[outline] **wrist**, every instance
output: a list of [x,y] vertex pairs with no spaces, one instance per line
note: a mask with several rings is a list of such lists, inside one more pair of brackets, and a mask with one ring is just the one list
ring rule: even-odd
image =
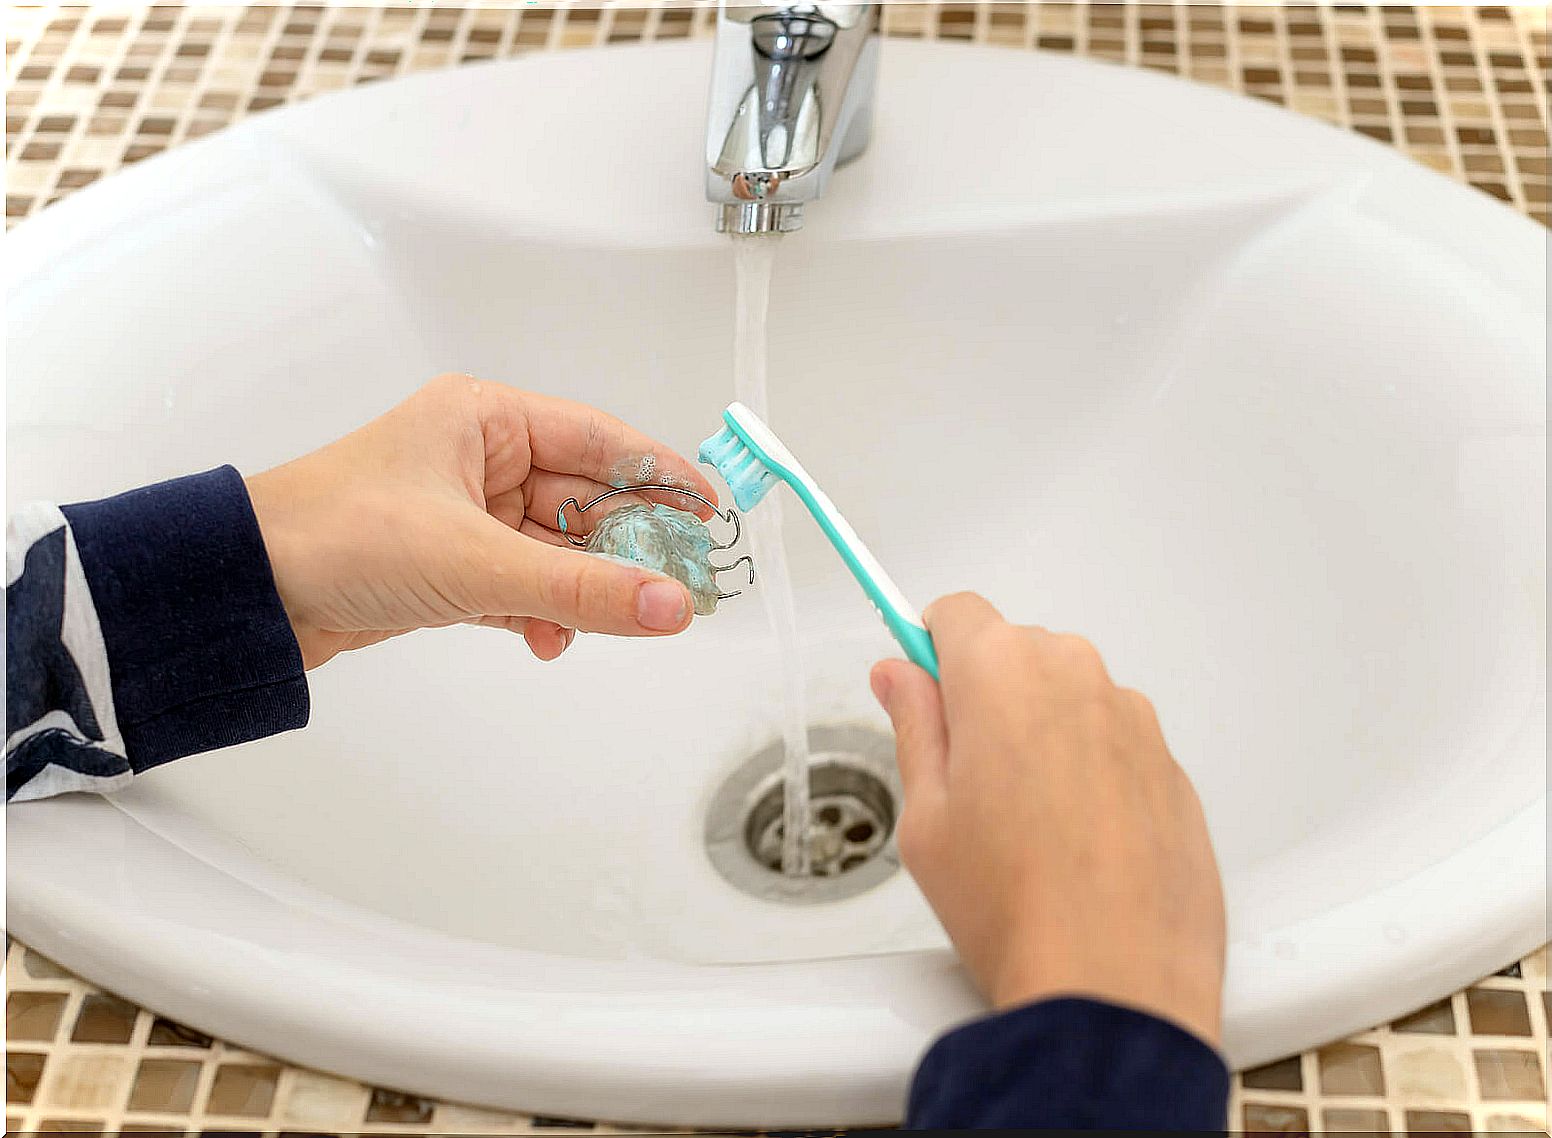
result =
[[1178,1025],[1216,1049],[1221,1044],[1221,981],[1211,976],[1195,976],[1190,961],[1178,962],[1162,957],[1151,962],[1133,946],[1118,943],[1112,947],[1119,951],[1082,953],[1082,960],[1067,968],[1053,955],[1051,944],[1036,944],[1029,951],[1012,957],[986,985],[986,995],[993,1008],[1000,1012],[1055,997],[1088,998],[1138,1010]]
[[304,601],[302,560],[307,546],[296,537],[293,522],[296,511],[295,499],[286,483],[283,467],[244,479],[269,561],[276,589],[302,656],[305,669],[310,670],[325,661],[329,654],[322,644],[323,634],[306,616],[307,607]]

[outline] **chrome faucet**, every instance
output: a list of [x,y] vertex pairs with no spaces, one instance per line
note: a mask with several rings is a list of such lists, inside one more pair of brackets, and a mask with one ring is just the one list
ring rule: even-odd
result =
[[802,227],[804,204],[821,196],[835,167],[860,155],[870,139],[879,43],[877,3],[814,3],[783,5],[758,5],[721,0],[718,15],[706,151],[706,189],[708,200],[718,205],[717,230],[741,234],[787,232]]

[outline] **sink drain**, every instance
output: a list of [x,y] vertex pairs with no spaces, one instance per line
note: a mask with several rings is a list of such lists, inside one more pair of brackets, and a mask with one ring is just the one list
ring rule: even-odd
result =
[[705,831],[706,850],[714,867],[731,885],[760,898],[798,903],[840,900],[865,892],[892,875],[900,867],[892,836],[901,796],[891,735],[858,725],[824,725],[810,728],[810,876],[789,878],[780,872],[783,836],[783,747],[778,741],[760,751],[725,780],[710,804]]

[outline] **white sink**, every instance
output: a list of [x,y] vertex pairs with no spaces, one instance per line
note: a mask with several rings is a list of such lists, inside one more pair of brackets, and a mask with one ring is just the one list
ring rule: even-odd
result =
[[[888,42],[874,143],[780,250],[772,314],[774,420],[914,599],[974,586],[1019,619],[1089,634],[1123,683],[1148,691],[1203,799],[1226,878],[1232,937],[1225,1046],[1236,1064],[1255,1064],[1411,1010],[1546,939],[1545,596],[1546,232],[1374,144],[1274,109],[1151,74],[1038,54]],[[12,931],[105,987],[244,1045],[389,1086],[514,1109],[664,1123],[817,1125],[895,1120],[914,1060],[936,1031],[978,1010],[927,908],[903,873],[857,899],[810,907],[760,902],[725,885],[701,848],[702,813],[721,779],[777,734],[775,667],[758,600],[746,596],[671,643],[584,638],[559,665],[536,665],[505,636],[469,628],[422,634],[337,660],[312,677],[313,722],[305,732],[169,765],[110,801],[75,796],[8,810]],[[418,77],[268,114],[78,194],[7,237],[10,499],[74,500],[229,461],[251,473],[322,443],[390,406],[439,370],[463,370],[596,403],[691,452],[731,395],[732,258],[700,190],[708,46],[681,44],[551,56]],[[895,649],[810,522],[787,511],[813,719],[884,725],[867,691],[866,664]]]

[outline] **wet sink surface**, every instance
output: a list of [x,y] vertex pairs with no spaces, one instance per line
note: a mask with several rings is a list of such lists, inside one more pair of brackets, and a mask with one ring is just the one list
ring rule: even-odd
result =
[[[1078,60],[891,42],[874,145],[779,252],[772,310],[772,418],[913,598],[976,587],[1017,619],[1087,633],[1121,681],[1153,696],[1175,753],[1199,786],[1227,882],[1232,940],[1227,1046],[1237,1062],[1259,1062],[1409,1010],[1541,943],[1545,928],[1545,233],[1524,220],[1365,141],[1203,88]],[[46,801],[9,812],[11,929],[68,966],[188,1023],[285,1057],[420,1092],[551,1113],[727,1125],[890,1121],[914,1058],[934,1031],[977,1010],[930,913],[904,874],[850,901],[792,909],[740,894],[714,872],[700,843],[703,813],[720,780],[777,734],[774,666],[757,601],[743,597],[672,643],[581,640],[558,666],[537,666],[510,637],[471,628],[416,634],[315,673],[308,731],[164,767],[113,800]],[[698,187],[706,49],[678,44],[542,58],[417,78],[263,117],[81,193],[7,237],[10,500],[83,498],[228,461],[251,473],[322,443],[391,405],[439,370],[462,370],[598,404],[691,452],[731,394],[732,262]],[[813,720],[884,726],[866,688],[866,664],[894,649],[813,526],[788,511]]]

